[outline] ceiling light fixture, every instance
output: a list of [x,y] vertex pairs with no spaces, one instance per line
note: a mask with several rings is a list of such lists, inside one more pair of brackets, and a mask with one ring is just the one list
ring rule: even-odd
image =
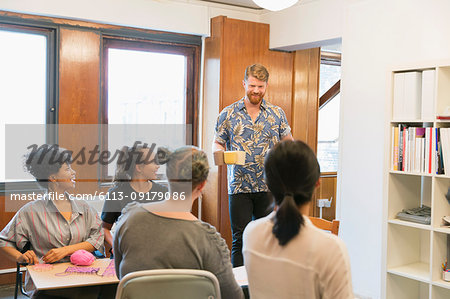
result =
[[254,3],[262,8],[272,11],[279,11],[287,8],[297,3],[299,1],[297,0],[253,0]]

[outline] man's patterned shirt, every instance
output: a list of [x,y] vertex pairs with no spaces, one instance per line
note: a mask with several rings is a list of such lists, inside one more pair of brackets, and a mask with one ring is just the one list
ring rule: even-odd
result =
[[243,151],[246,153],[245,158],[245,165],[228,165],[228,194],[246,193],[267,192],[268,189],[264,179],[264,160],[267,153],[271,148],[283,138],[291,133],[291,129],[289,125],[284,112],[280,107],[270,104],[263,99],[261,103],[260,112],[254,123],[247,112],[243,98],[227,107],[219,114],[215,129],[215,141],[226,146],[227,151]]

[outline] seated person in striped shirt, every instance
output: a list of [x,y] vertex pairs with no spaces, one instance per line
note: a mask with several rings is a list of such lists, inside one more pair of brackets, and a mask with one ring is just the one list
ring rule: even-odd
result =
[[[75,173],[70,164],[72,160],[71,152],[54,145],[44,145],[26,155],[25,168],[35,177],[39,185],[44,188],[46,192],[42,200],[36,200],[27,204],[21,208],[7,225],[0,233],[0,250],[10,259],[16,262],[34,264],[42,261],[46,263],[63,262],[69,261],[70,255],[80,248],[91,252],[102,249],[104,236],[101,226],[101,221],[96,211],[83,201],[71,200],[69,193],[75,186]],[[20,252],[29,241],[32,249],[24,253]],[[31,284],[27,283],[27,287]]]

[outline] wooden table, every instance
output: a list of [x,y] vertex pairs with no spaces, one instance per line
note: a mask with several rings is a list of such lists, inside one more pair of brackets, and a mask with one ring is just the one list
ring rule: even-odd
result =
[[[56,273],[63,273],[69,266],[73,266],[70,262],[62,263],[55,263],[52,270],[40,272],[33,269],[33,265],[27,266],[27,269],[37,290],[44,290],[75,287],[119,283],[117,276],[101,276],[109,264],[112,260],[106,258],[102,259],[97,259],[90,267],[100,267],[99,275],[85,274],[71,274],[64,276],[57,276]],[[232,269],[237,283],[241,286],[247,286],[248,282],[246,270],[244,266],[238,267]]]
[[35,271],[32,265],[26,267],[37,290],[44,290],[66,288],[97,285],[110,284],[117,284],[119,280],[116,275],[112,276],[101,276],[109,264],[112,260],[105,258],[103,259],[97,259],[90,267],[100,268],[99,275],[91,274],[70,274],[63,276],[55,275],[58,273],[62,273],[70,266],[74,266],[70,262],[64,263],[57,263],[53,264],[53,269],[48,271]]

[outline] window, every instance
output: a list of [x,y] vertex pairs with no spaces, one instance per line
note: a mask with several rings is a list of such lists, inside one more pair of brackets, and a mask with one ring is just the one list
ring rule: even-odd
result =
[[182,55],[109,48],[108,53],[108,124],[186,124],[186,91],[185,87],[186,65],[186,57]]
[[[175,136],[181,138],[184,144],[196,144],[197,133],[197,94],[199,46],[157,42],[145,40],[135,40],[112,38],[105,38],[103,56],[104,67],[103,80],[103,112],[102,123],[108,125],[106,136],[102,136],[103,148],[107,147],[111,153],[125,145],[131,146],[135,141],[162,144],[161,140],[154,136],[164,130],[173,140]],[[111,177],[115,168],[114,163],[109,163],[108,170],[102,169],[102,178]],[[183,128],[184,135],[179,137],[179,128]],[[152,131],[153,135],[145,132]]]
[[340,54],[322,52],[322,56],[320,70],[320,79],[319,90],[320,104],[318,122],[318,140],[317,155],[322,172],[337,172],[338,166],[339,142],[339,119],[340,97],[340,79],[341,75],[340,58]]
[[56,99],[54,89],[55,84],[54,59],[54,30],[29,26],[13,24],[0,24],[0,96],[2,103],[0,126],[0,138],[4,141],[0,147],[0,174],[1,190],[5,189],[4,182],[21,182],[31,180],[32,177],[23,170],[22,165],[23,149],[32,144],[39,144],[55,141],[55,135],[49,132],[45,125],[56,123]]

